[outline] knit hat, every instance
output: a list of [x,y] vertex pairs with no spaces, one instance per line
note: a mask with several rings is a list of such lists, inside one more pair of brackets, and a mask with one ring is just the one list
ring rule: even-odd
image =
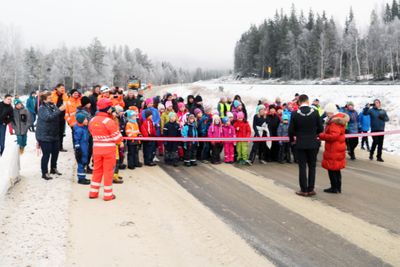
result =
[[220,121],[220,116],[216,114],[214,114],[212,118],[213,119],[213,123],[214,125],[217,120]]
[[106,92],[110,92],[110,88],[107,86],[105,85],[100,88],[100,93],[102,94]]
[[146,106],[148,106],[152,104],[153,103],[153,99],[151,98],[147,98],[145,101]]
[[236,100],[233,102],[234,107],[237,108],[242,105],[240,101]]
[[260,111],[261,110],[265,110],[266,108],[264,104],[261,104],[257,106],[257,110]]
[[179,110],[183,107],[185,107],[185,104],[183,102],[179,102],[178,104],[178,108]]
[[233,118],[234,116],[232,112],[227,112],[226,116],[229,118]]
[[21,100],[17,98],[18,99],[14,99],[14,106],[18,105],[19,104],[23,104]]
[[173,107],[173,105],[172,101],[166,101],[165,106],[167,108]]
[[285,120],[289,121],[289,115],[287,114],[283,114],[282,117],[282,121],[286,121]]
[[239,112],[238,111],[237,116],[238,121],[240,119],[244,119],[244,117],[245,117],[243,112]]
[[222,118],[223,125],[224,124],[226,124],[229,120],[229,118],[227,117],[226,117]]
[[202,112],[201,109],[197,108],[194,110],[194,115],[197,117],[198,114]]
[[212,113],[212,115],[219,115],[219,111],[217,110],[213,110]]
[[77,113],[76,116],[76,121],[80,124],[82,124],[86,118],[85,114],[81,112],[82,113]]
[[193,118],[195,120],[196,119],[194,114],[188,114],[187,119],[188,123],[189,121],[189,120]]
[[168,115],[169,119],[170,119],[175,116],[176,118],[177,116],[178,115],[174,112],[170,112]]
[[81,100],[81,106],[83,107],[90,103],[90,99],[86,96],[83,96]]
[[128,118],[132,117],[133,116],[137,116],[138,114],[136,111],[132,110],[127,110],[127,112],[126,113]]
[[348,101],[346,105],[347,106],[353,106],[354,108],[354,103],[352,101]]
[[158,104],[158,109],[159,111],[163,109],[165,110],[165,106],[161,103]]
[[337,114],[338,112],[337,106],[336,105],[332,103],[328,103],[325,107],[324,109],[326,113],[330,113]]
[[145,112],[145,117],[146,119],[152,115],[152,111],[148,109],[146,109]]
[[100,111],[107,111],[112,105],[112,101],[110,99],[106,98],[101,98],[101,99],[97,101],[97,109]]
[[201,96],[199,95],[198,94],[195,98],[195,102],[198,102],[196,103],[201,102],[203,101],[203,100]]

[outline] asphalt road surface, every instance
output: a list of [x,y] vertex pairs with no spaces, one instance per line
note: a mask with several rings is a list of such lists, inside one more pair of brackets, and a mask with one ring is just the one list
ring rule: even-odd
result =
[[298,169],[296,164],[286,164],[270,163],[263,165],[257,163],[250,167],[224,164],[219,165],[201,164],[196,167],[182,167],[176,168],[160,164],[161,167],[183,187],[213,212],[262,255],[278,266],[393,266],[400,265],[400,169],[396,164],[382,163],[367,160],[363,154],[364,159],[348,162],[348,166],[343,172],[343,193],[339,195],[324,194],[322,190],[330,185],[326,170],[318,166],[316,186],[317,196],[310,198],[297,197],[293,192],[298,189]]

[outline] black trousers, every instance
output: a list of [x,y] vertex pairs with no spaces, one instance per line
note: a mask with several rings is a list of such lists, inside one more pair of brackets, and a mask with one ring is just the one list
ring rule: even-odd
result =
[[[366,146],[367,150],[370,150],[369,141],[367,136],[363,137],[362,136],[361,147],[364,148],[364,144]],[[367,131],[363,131],[362,133],[367,133]]]
[[138,166],[139,166],[138,148],[138,145],[133,143],[132,141],[128,141],[128,168],[134,168]]
[[358,138],[349,138],[348,141],[348,150],[350,154],[351,157],[355,157],[355,150],[358,145],[359,141]]
[[46,142],[39,141],[39,144],[41,148],[42,152],[41,164],[41,168],[42,174],[44,174],[48,173],[48,165],[51,155],[51,161],[50,165],[51,169],[57,169],[57,163],[59,152],[59,143],[58,141]]
[[[63,141],[65,134],[65,127],[66,123],[64,117],[65,116],[60,116],[59,125],[59,140],[58,142],[59,146],[59,150],[62,150],[63,148]],[[73,139],[73,134],[72,137]]]
[[382,136],[373,136],[373,141],[370,152],[370,155],[372,158],[377,147],[377,159],[382,158],[382,153],[384,138],[383,134]]
[[336,190],[340,192],[341,192],[342,182],[342,178],[341,171],[339,170],[335,171],[331,170],[328,170],[328,173],[331,185],[331,188]]
[[278,161],[279,159],[279,152],[280,148],[279,141],[272,141],[270,152],[272,162],[273,161]]
[[187,142],[185,145],[184,157],[184,161],[185,163],[196,162],[197,145],[192,143],[193,142]]
[[282,162],[286,160],[289,164],[291,161],[291,146],[289,142],[282,142],[284,143],[280,144],[279,158],[279,162]]
[[257,154],[260,161],[263,160],[268,161],[272,160],[270,158],[270,149],[267,147],[266,142],[253,142],[251,151],[249,156],[249,160],[254,163],[254,161],[255,161]]
[[222,144],[220,143],[214,143],[216,144],[211,144],[211,161],[212,163],[216,163],[221,161],[220,156],[220,154],[222,150]]
[[155,155],[156,142],[152,141],[144,141],[143,144],[143,150],[144,164],[148,164],[152,163]]
[[[318,149],[297,149],[297,157],[299,168],[299,181],[300,187],[302,192],[311,192],[314,190],[316,173],[316,163],[318,151]],[[308,176],[307,173],[307,166],[308,168]]]

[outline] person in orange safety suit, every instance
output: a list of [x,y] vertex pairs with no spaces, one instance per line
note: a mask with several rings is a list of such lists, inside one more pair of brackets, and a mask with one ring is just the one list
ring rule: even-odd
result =
[[113,109],[112,108],[112,101],[108,98],[102,98],[97,103],[98,114],[89,122],[89,130],[93,138],[93,153],[94,167],[90,189],[89,198],[97,198],[98,196],[101,183],[104,177],[104,189],[103,200],[108,201],[112,200],[116,198],[113,193],[112,186],[114,170],[116,162],[116,145],[122,143],[122,136],[119,128],[112,116]]

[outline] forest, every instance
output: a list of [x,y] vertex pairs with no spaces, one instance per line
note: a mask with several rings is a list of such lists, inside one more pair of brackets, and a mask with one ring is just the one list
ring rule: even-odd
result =
[[290,9],[290,14],[286,14],[283,10],[276,12],[274,18],[266,19],[260,26],[252,25],[248,31],[243,34],[235,46],[234,57],[234,71],[239,76],[250,76],[264,78],[279,78],[287,80],[320,79],[338,78],[342,80],[348,80],[355,81],[368,79],[377,81],[387,79],[399,79],[400,69],[400,10],[398,1],[394,0],[391,4],[387,3],[379,10],[372,10],[370,17],[370,23],[365,31],[361,32],[353,11],[351,7],[344,25],[337,25],[334,17],[328,17],[325,11],[320,14],[310,10],[306,16],[303,11],[297,12],[295,5]]

